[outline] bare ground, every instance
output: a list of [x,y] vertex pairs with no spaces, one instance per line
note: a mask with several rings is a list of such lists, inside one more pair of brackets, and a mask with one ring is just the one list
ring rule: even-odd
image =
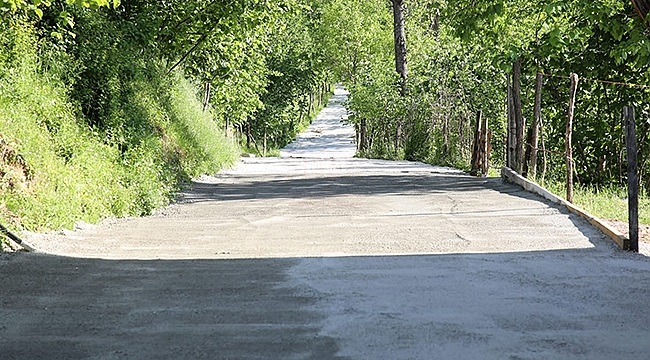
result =
[[[629,238],[629,223],[611,219],[606,219],[605,222],[625,236]],[[639,240],[644,242],[650,244],[650,225],[639,224]]]

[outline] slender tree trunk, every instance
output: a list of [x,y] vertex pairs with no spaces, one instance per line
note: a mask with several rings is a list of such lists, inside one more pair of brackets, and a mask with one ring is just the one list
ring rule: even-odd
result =
[[543,121],[540,117],[539,135],[541,147],[542,155],[541,181],[542,185],[544,183],[547,170],[547,155],[544,136],[544,130]]
[[537,166],[539,138],[539,131],[541,123],[541,108],[542,96],[543,74],[538,71],[536,79],[535,97],[534,114],[534,122],[532,127],[530,164],[529,169],[529,173],[532,178],[535,178],[537,174]]
[[429,15],[429,22],[430,20],[429,30],[435,38],[438,38],[440,25],[439,26],[440,16],[440,10],[436,8],[435,12],[431,12]]
[[209,105],[211,97],[211,84],[210,82],[206,82],[204,86],[203,108],[204,113],[207,109]]
[[521,175],[525,177],[529,177],[530,171],[530,167],[529,167],[531,156],[531,145],[532,141],[533,131],[532,127],[527,130],[526,134],[524,154],[523,170],[521,174]]
[[573,203],[573,175],[574,165],[572,151],[572,141],[573,123],[577,90],[579,78],[577,74],[573,73],[571,76],[571,86],[569,100],[568,118],[567,118],[565,139],[566,161],[566,174],[567,178],[566,182],[567,190],[567,201]]
[[449,153],[450,146],[449,143],[449,115],[445,115],[444,117],[443,128],[443,158],[446,160],[450,158]]
[[264,130],[263,147],[263,157],[266,157],[267,153],[267,130],[266,125]]
[[246,129],[247,143],[247,147],[250,148],[252,140],[251,125],[249,121],[247,124],[246,122]]
[[523,116],[521,96],[521,59],[518,58],[513,65],[513,92],[512,90],[515,128],[516,139],[515,154],[515,169],[519,174],[523,174],[524,162],[524,148],[525,124]]
[[479,110],[476,115],[476,120],[474,134],[474,140],[472,153],[471,164],[471,175],[476,176],[479,174],[480,162],[481,137],[482,127],[482,112]]
[[364,153],[367,149],[367,122],[365,118],[362,118],[360,123],[359,144],[359,150]]
[[481,135],[482,138],[481,151],[482,173],[483,177],[487,177],[489,170],[489,160],[492,147],[491,145],[492,135],[491,131],[488,126],[488,118],[484,116],[483,120],[482,128],[483,132]]
[[400,76],[401,94],[405,96],[407,89],[407,79],[408,75],[407,58],[405,23],[405,0],[392,0],[394,20],[394,34],[395,56],[396,71]]
[[513,88],[510,82],[512,77],[508,76],[507,81],[507,108],[508,122],[507,129],[506,152],[506,163],[508,167],[514,170],[516,169],[515,153],[516,143],[516,131],[514,111],[513,100]]

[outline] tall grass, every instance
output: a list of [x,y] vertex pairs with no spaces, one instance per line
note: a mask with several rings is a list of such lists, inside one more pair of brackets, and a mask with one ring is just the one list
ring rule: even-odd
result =
[[210,113],[203,111],[194,86],[179,73],[167,75],[153,65],[134,72],[129,81],[120,85],[121,99],[111,108],[109,126],[100,130],[88,125],[82,114],[79,103],[71,98],[69,85],[50,66],[46,67],[39,60],[39,43],[30,26],[1,24],[0,32],[0,156],[0,221],[16,229],[43,230],[70,227],[77,221],[95,222],[108,216],[143,215],[168,202],[183,182],[202,173],[216,173],[221,167],[231,165],[237,158],[238,150],[221,132]]
[[[628,212],[627,189],[613,186],[605,188],[588,187],[577,185],[574,189],[574,203],[596,217],[627,222],[628,220]],[[642,224],[650,224],[650,198],[644,196],[640,196],[639,201],[639,222]],[[566,188],[565,184],[558,182],[545,182],[542,185],[554,194],[564,197],[566,196]]]

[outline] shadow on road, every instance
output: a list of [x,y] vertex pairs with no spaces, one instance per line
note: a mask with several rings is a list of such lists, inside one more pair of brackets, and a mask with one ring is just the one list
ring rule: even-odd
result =
[[[293,257],[286,255],[262,259],[206,259],[215,256],[216,244],[202,259],[186,260],[89,259],[37,254],[17,254],[0,258],[0,359],[435,359],[648,359],[650,330],[650,258],[615,250],[590,224],[560,208],[501,180],[471,178],[451,171],[398,163],[387,167],[368,161],[361,174],[314,175],[303,160],[282,159],[276,165],[289,169],[295,164],[304,172],[234,173],[197,183],[180,198],[180,204],[215,204],[195,213],[180,214],[193,221],[186,226],[198,226],[203,215],[209,224],[221,221],[219,215],[246,220],[236,211],[250,211],[248,224],[212,228],[196,235],[210,243],[232,231],[243,235],[237,247],[257,230],[253,248],[271,240],[268,231],[280,227],[293,233],[276,236],[277,244],[303,240],[305,232],[292,230],[311,223],[288,224],[322,206],[320,200],[339,200],[337,217],[345,218],[356,205],[359,226],[368,241],[381,244],[371,231],[400,229],[398,242],[418,234],[409,230],[422,221],[435,224],[423,242],[454,241],[452,248],[462,250],[490,234],[490,242],[505,241],[501,252],[369,256]],[[531,249],[542,238],[547,246],[580,247],[557,250],[514,252],[513,248]],[[325,235],[323,241],[331,241],[337,224],[325,223],[314,230]],[[453,221],[459,227],[449,230],[450,238],[437,239],[432,234]],[[331,166],[354,169],[354,161],[315,164],[324,168]],[[387,216],[413,217],[388,223]],[[410,213],[415,201],[425,213]],[[267,222],[275,216],[285,216],[282,223]],[[435,216],[438,222],[422,220],[418,216]],[[557,244],[552,236],[560,237],[569,244]],[[516,218],[507,226],[501,226],[508,217]],[[282,204],[283,199],[307,200]],[[501,227],[505,238],[493,234]],[[391,204],[389,209],[369,204]],[[487,228],[487,216],[495,228]],[[464,239],[473,233],[477,239]],[[373,172],[375,165],[383,174]],[[535,224],[545,225],[543,232]],[[346,227],[337,236],[346,235]],[[263,160],[268,165],[277,160]]]
[[432,355],[468,359],[480,352],[482,359],[531,358],[560,359],[575,356],[592,359],[647,359],[650,314],[650,263],[647,258],[619,252],[605,252],[593,248],[538,252],[483,254],[452,254],[405,256],[219,260],[118,260],[82,259],[33,254],[6,255],[0,262],[0,353],[3,359],[344,359],[337,355],[341,349],[353,359],[399,358],[430,359]]
[[[315,178],[289,178],[285,176],[270,180],[258,180],[253,176],[231,176],[230,179],[239,179],[236,183],[225,182],[221,183],[193,183],[191,190],[185,191],[179,199],[179,203],[192,203],[208,201],[220,201],[266,199],[299,198],[320,198],[353,195],[416,195],[455,192],[472,192],[482,190],[489,190],[530,199],[543,199],[524,191],[519,187],[504,183],[501,179],[493,178],[485,179],[454,175],[426,175],[402,173],[391,175],[375,175],[371,174],[342,176],[322,176]],[[270,178],[266,174],[265,179]]]
[[263,359],[272,358],[337,359],[337,347],[333,340],[318,334],[323,315],[309,309],[321,296],[312,290],[287,286],[286,270],[297,263],[297,259],[251,260],[213,260],[157,261],[80,259],[37,254],[17,254],[0,259],[0,359]]

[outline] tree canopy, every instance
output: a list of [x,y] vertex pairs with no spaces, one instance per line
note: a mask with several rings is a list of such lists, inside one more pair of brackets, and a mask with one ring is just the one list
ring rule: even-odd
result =
[[[214,125],[233,135],[249,151],[260,152],[285,145],[302,129],[325,99],[332,83],[342,81],[351,92],[347,105],[357,131],[360,156],[407,159],[468,168],[477,111],[490,121],[492,164],[502,164],[506,156],[506,131],[508,124],[508,84],[517,94],[517,113],[522,124],[521,138],[536,127],[535,98],[541,99],[540,157],[535,162],[547,178],[560,178],[564,172],[564,131],[571,73],[577,73],[581,80],[577,96],[574,141],[577,180],[592,187],[623,183],[626,177],[622,119],[622,106],[635,105],[638,109],[639,165],[646,192],[650,187],[650,112],[648,108],[650,72],[650,42],[645,1],[607,0],[587,2],[580,0],[363,0],[162,0],[0,0],[0,85],[13,90],[19,85],[18,68],[41,77],[43,84],[56,84],[77,124],[119,154],[122,163],[135,166],[145,160],[134,160],[138,151],[156,142],[159,162],[184,161],[186,155],[164,131],[179,110],[159,102],[171,96],[168,84],[183,84],[201,104],[201,111]],[[58,144],[57,153],[65,164],[74,158],[72,148]],[[61,126],[47,118],[43,130],[54,138]],[[162,181],[169,175],[159,168],[149,174]],[[536,143],[528,140],[519,153],[530,152]],[[14,104],[17,94],[4,92],[7,103]],[[541,93],[536,96],[538,73],[542,76]],[[0,128],[0,137],[8,138],[8,131]],[[186,142],[186,146],[202,147],[198,143]],[[531,166],[530,156],[526,155],[526,166]],[[127,188],[137,182],[124,181]]]

